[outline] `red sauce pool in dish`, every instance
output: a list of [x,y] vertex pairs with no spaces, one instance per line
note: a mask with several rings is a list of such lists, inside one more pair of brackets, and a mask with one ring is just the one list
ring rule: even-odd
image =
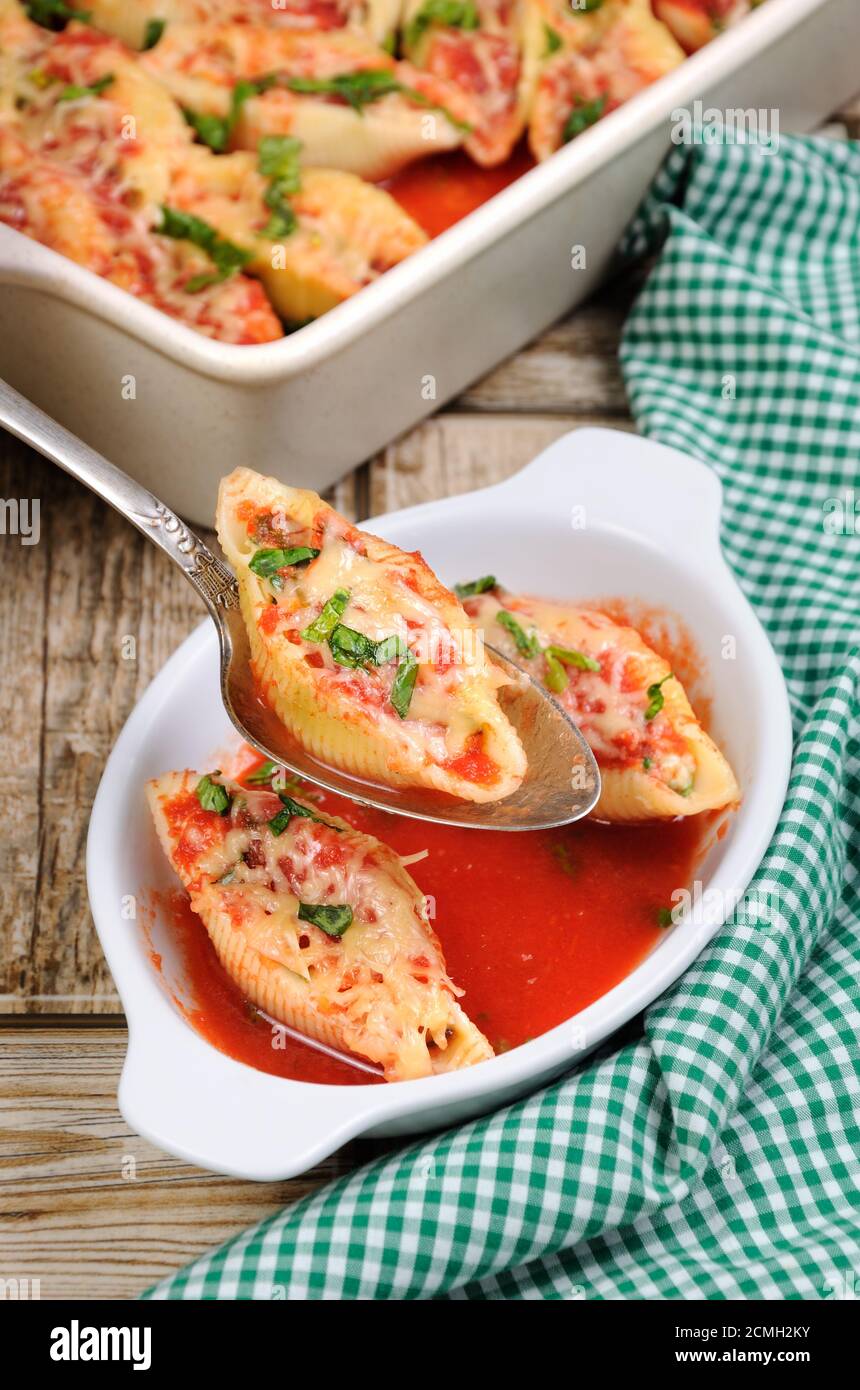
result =
[[405,211],[411,215],[431,238],[436,236],[466,216],[516,180],[536,164],[524,144],[502,165],[492,168],[481,168],[460,152],[432,157],[408,167],[386,182],[384,186]]
[[[466,991],[461,1003],[498,1052],[518,1045],[563,1022],[608,991],[631,972],[661,936],[660,914],[673,905],[672,891],[690,884],[714,831],[713,817],[639,826],[609,826],[587,820],[561,829],[523,834],[465,830],[426,823],[355,805],[340,796],[309,788],[314,804],[388,843],[403,857],[429,850],[426,857],[408,867],[420,890],[428,896],[432,922],[441,940],[451,978]],[[191,1024],[213,1045],[238,1060],[275,1075],[327,1084],[373,1084],[369,1076],[282,1035],[274,1048],[272,1024],[253,1008],[221,967],[203,925],[179,890],[170,896],[170,925],[183,960],[185,983],[195,1005],[184,1010]],[[262,761],[250,756],[240,775],[244,776]]]

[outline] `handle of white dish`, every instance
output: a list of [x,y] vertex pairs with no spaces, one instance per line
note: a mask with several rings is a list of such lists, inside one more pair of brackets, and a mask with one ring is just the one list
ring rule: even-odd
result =
[[229,569],[215,557],[202,540],[154,495],[7,384],[0,380],[0,425],[81,482],[116,510],[174,561],[201,597],[217,621],[222,610],[238,607],[238,592],[235,578]]
[[524,510],[534,503],[544,508],[548,492],[570,516],[573,533],[594,524],[643,537],[675,556],[701,560],[704,551],[719,555],[719,528],[722,494],[720,481],[712,469],[695,458],[632,433],[599,428],[580,428],[560,437],[518,473],[501,484],[501,489],[519,494]]
[[151,1017],[144,1030],[130,1020],[129,1046],[118,1090],[119,1108],[130,1127],[156,1145],[202,1167],[256,1181],[276,1181],[301,1174],[391,1112],[391,1101],[384,1088],[372,1086],[370,1098],[365,1087],[323,1086],[287,1081],[241,1064],[210,1047],[171,1011],[161,1030]]

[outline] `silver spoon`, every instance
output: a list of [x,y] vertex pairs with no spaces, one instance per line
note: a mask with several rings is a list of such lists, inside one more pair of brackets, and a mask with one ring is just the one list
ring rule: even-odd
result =
[[239,609],[237,581],[232,573],[184,523],[156,497],[5,383],[0,381],[0,425],[65,470],[106,501],[173,560],[203,600],[215,624],[219,638],[221,696],[228,715],[242,737],[266,757],[301,778],[360,803],[406,816],[456,826],[507,831],[544,829],[577,821],[593,808],[600,794],[600,777],[595,760],[582,734],[550,694],[508,658],[487,644],[493,658],[511,679],[499,692],[500,704],[519,735],[528,758],[528,772],[518,791],[495,803],[460,802],[421,788],[394,788],[360,780],[322,763],[301,748],[259,696],[252,676],[248,636]]

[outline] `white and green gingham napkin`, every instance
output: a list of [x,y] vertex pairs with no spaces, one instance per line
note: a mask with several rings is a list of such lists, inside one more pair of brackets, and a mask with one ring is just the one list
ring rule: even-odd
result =
[[788,798],[778,830],[751,888],[780,901],[782,926],[726,925],[677,984],[646,1011],[642,1038],[609,1048],[562,1081],[519,1104],[376,1161],[245,1232],[147,1293],[155,1298],[803,1298],[848,1297],[860,1272],[858,1129],[860,1008],[860,749],[857,737],[860,613],[860,147],[821,140],[784,138],[776,154],[749,145],[701,146],[674,154],[631,237],[633,246],[666,244],[624,331],[622,360],[633,411],[644,434],[705,460],[718,471],[725,489],[722,545],[783,662],[792,703],[797,746]]

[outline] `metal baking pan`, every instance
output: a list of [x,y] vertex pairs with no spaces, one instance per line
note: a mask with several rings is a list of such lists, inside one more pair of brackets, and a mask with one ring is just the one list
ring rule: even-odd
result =
[[[218,478],[237,464],[246,464],[319,491],[477,379],[589,294],[605,273],[621,234],[670,146],[674,112],[700,98],[712,107],[778,110],[781,131],[807,131],[855,92],[860,80],[855,57],[860,48],[859,0],[768,0],[767,4],[359,294],[284,340],[261,346],[233,346],[206,339],[76,264],[4,226],[0,228],[0,375],[195,522],[212,525]],[[572,247],[585,247],[585,268],[572,269]]]

